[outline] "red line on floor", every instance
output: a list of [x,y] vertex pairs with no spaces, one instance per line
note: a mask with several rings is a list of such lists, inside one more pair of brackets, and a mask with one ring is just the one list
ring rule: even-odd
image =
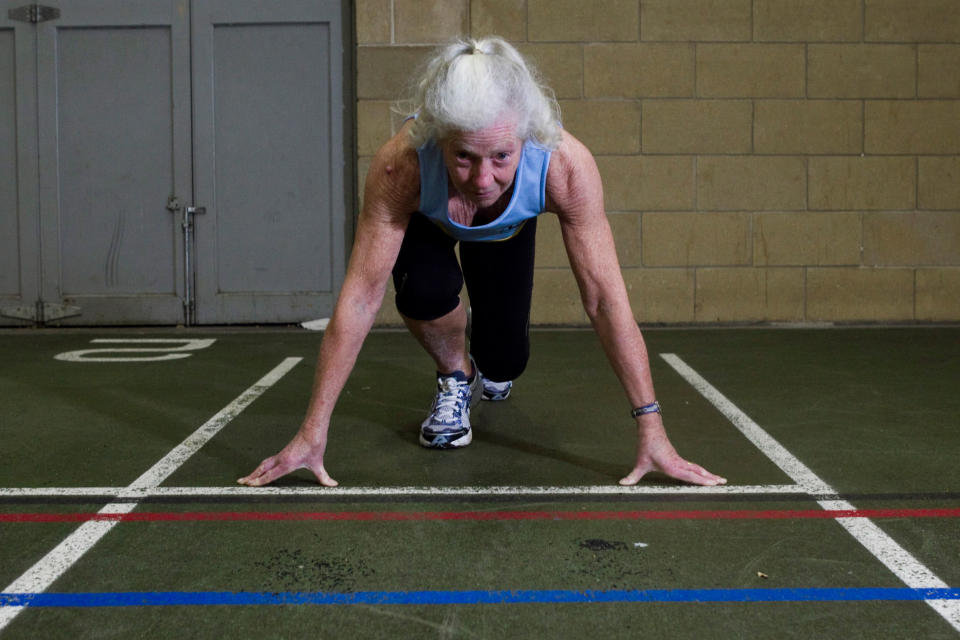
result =
[[501,521],[546,520],[565,521],[588,520],[764,520],[789,519],[890,518],[947,518],[960,516],[960,508],[932,508],[926,509],[786,510],[680,510],[658,511],[471,511],[405,512],[401,511],[281,512],[147,512],[121,513],[0,513],[0,523],[41,523],[103,521],[141,522],[242,521]]

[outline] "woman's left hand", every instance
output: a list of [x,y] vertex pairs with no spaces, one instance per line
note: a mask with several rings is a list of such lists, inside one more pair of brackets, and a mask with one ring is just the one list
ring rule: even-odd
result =
[[667,437],[658,414],[640,417],[636,464],[630,474],[620,480],[619,484],[627,486],[635,485],[649,472],[659,472],[677,480],[697,485],[712,486],[726,484],[726,479],[710,472],[699,465],[686,460],[679,455]]

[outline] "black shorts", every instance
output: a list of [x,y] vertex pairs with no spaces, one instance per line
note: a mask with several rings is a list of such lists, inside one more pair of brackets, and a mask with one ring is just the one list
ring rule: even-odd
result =
[[483,376],[499,383],[517,378],[525,369],[529,356],[529,320],[533,283],[536,219],[528,220],[516,235],[506,240],[494,242],[460,242],[460,262],[455,252],[457,242],[419,212],[411,217],[393,272],[397,310],[410,319],[428,321],[447,315],[459,305],[461,288],[466,283],[472,311],[470,350]]

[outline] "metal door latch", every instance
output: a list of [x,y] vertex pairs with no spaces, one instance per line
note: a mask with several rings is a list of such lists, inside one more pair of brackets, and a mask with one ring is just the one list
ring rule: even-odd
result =
[[11,20],[31,23],[36,24],[42,22],[58,19],[60,16],[60,9],[53,7],[45,6],[37,4],[32,4],[8,10],[8,18]]
[[201,215],[206,213],[206,207],[183,207],[183,215],[182,224],[184,229],[191,229],[193,225],[191,215]]
[[180,223],[183,233],[184,253],[184,296],[183,300],[185,325],[191,326],[195,323],[196,311],[194,262],[193,258],[194,246],[194,227],[193,216],[206,214],[206,207],[183,206],[175,195],[168,198],[167,209],[173,213],[181,213]]

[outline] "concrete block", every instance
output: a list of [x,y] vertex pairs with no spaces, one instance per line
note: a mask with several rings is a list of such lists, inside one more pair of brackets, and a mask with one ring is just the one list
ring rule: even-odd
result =
[[960,4],[955,0],[865,0],[865,40],[883,42],[960,42]]
[[960,98],[960,45],[955,44],[947,45],[920,45],[918,49],[918,98]]
[[552,213],[544,213],[537,218],[536,248],[536,268],[564,268],[569,269],[570,265],[562,237],[558,217]]
[[695,284],[694,270],[685,268],[667,269],[651,269],[627,268],[622,271],[635,319],[642,324],[656,324],[660,323],[673,324],[694,322],[695,318],[694,310]]
[[832,44],[815,44],[808,47],[808,98],[913,98],[916,93],[916,48],[908,45]]
[[391,19],[391,0],[356,0],[356,29],[357,41],[358,45],[377,44],[391,44],[391,34],[392,30]]
[[608,219],[613,235],[619,261],[621,267],[639,267],[643,265],[642,256],[642,242],[641,238],[643,214],[631,212],[625,213],[613,213],[608,215]]
[[731,322],[798,321],[804,318],[804,284],[803,269],[799,268],[699,268],[696,273],[696,293],[695,316],[697,322]]
[[596,159],[604,185],[605,207],[608,211],[674,210],[687,211],[694,209],[694,160],[689,157],[667,156],[601,156]]
[[649,267],[671,266],[734,265],[750,265],[752,261],[751,216],[745,213],[644,213],[643,218],[643,265]]
[[799,44],[698,44],[696,55],[697,74],[696,87],[698,97],[717,98],[755,97],[760,98],[799,98],[804,96],[805,84],[805,59],[804,46]]
[[433,51],[435,47],[408,47],[371,46],[357,48],[357,100],[396,100],[404,94],[416,70]]
[[755,41],[786,42],[839,42],[850,41],[857,42],[862,39],[862,0],[754,0],[753,32]]
[[585,96],[591,98],[611,97],[616,98],[687,97],[694,96],[695,68],[695,46],[688,44],[590,44],[584,48],[584,86]]
[[581,101],[564,101],[560,102],[564,128],[580,140],[595,154],[628,154],[640,152],[640,128],[641,112],[639,103],[632,101]]
[[860,153],[862,149],[863,129],[862,106],[861,101],[811,100],[764,100],[755,103],[753,137],[755,152],[761,154],[842,154]]
[[916,320],[932,322],[955,322],[960,321],[960,268],[922,268],[916,270]]
[[394,16],[396,43],[439,43],[460,35],[468,33],[469,0],[394,0]]
[[790,213],[773,212],[754,214],[754,264],[765,266],[855,266],[860,264],[862,235],[861,213],[833,212],[829,213],[799,212]]
[[642,149],[644,153],[750,153],[752,149],[752,134],[751,129],[753,105],[748,100],[645,100],[643,106]]
[[357,102],[357,153],[362,156],[372,156],[393,134],[391,102],[385,101],[362,100]]
[[692,41],[696,42],[715,41],[747,41],[751,39],[752,18],[751,13],[751,0],[644,0],[641,4],[641,39],[645,41]]
[[528,22],[528,39],[532,42],[542,41],[579,42],[634,41],[639,37],[639,3],[634,0],[595,0],[591,3],[580,0],[527,0]]
[[736,210],[741,211],[798,210],[806,208],[806,165],[803,158],[793,157],[728,156],[705,156],[698,159],[697,182],[697,197],[698,209],[702,211],[721,211]]
[[470,0],[470,11],[471,35],[477,37],[496,35],[512,42],[518,42],[526,40],[527,23],[526,0]]
[[570,325],[579,326],[588,325],[589,321],[583,307],[576,281],[571,271],[567,269],[537,268],[534,273],[534,284],[531,315],[531,325]]
[[864,214],[863,226],[864,244],[863,264],[870,266],[960,266],[960,212],[873,212]]
[[865,152],[875,154],[960,154],[960,101],[950,100],[937,100],[901,101],[868,101],[865,107]]
[[807,290],[806,319],[810,321],[863,322],[878,322],[909,321],[914,319],[914,269],[880,268],[839,268],[809,268],[807,272]]
[[914,209],[916,205],[916,160],[911,157],[817,157],[809,159],[809,209],[814,210],[844,211],[849,210],[897,210]]
[[518,50],[533,63],[542,76],[545,82],[554,92],[558,99],[573,98],[581,98],[583,94],[584,75],[583,70],[583,46],[579,44],[517,44]]
[[960,210],[960,155],[950,157],[919,157],[919,187],[918,192],[919,208],[923,209]]

